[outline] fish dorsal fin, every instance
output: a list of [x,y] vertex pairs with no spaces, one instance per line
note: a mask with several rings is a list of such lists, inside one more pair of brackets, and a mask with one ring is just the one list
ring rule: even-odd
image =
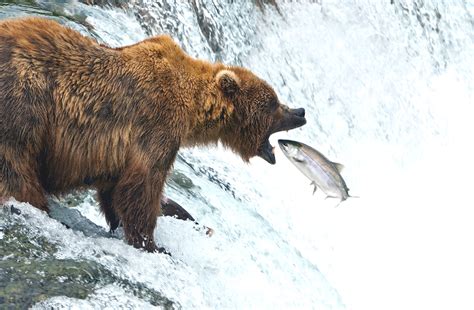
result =
[[333,162],[332,163],[336,169],[340,172],[342,172],[343,168],[344,170],[344,165],[339,163]]

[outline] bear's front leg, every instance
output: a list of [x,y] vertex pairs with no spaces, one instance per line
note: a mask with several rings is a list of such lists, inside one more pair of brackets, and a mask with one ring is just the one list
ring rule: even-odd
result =
[[167,154],[152,164],[143,156],[130,162],[125,172],[119,179],[113,192],[112,203],[123,225],[125,236],[129,244],[137,248],[142,248],[150,252],[163,252],[164,248],[158,248],[155,243],[153,234],[156,226],[157,219],[161,214],[161,197],[165,181],[168,171],[171,167],[178,150]]
[[160,215],[160,197],[161,191],[157,188],[152,188],[152,179],[150,175],[150,171],[143,167],[135,165],[128,168],[127,172],[122,176],[118,182],[114,192],[113,202],[121,220],[123,225],[125,236],[129,244],[137,248],[143,248],[150,252],[156,252],[158,249],[154,242],[153,233],[156,226],[157,217]]

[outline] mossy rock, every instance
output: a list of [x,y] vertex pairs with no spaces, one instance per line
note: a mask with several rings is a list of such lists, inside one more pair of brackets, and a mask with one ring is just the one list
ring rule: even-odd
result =
[[[65,296],[73,298],[84,299],[101,287],[111,284],[115,284],[139,298],[153,305],[162,307],[166,309],[179,308],[179,306],[156,291],[147,287],[141,283],[135,283],[114,274],[109,270],[97,262],[86,260],[58,259],[54,255],[57,251],[57,246],[43,237],[30,233],[28,228],[8,218],[0,219],[0,241],[0,309],[21,309],[28,308],[37,303],[55,296]],[[6,216],[7,212],[3,212],[0,217]]]

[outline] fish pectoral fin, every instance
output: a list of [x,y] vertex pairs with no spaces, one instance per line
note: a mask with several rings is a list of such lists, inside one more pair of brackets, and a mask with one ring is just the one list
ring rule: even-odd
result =
[[344,170],[344,165],[339,163],[333,162],[332,161],[333,166],[340,172],[342,172],[343,168]]
[[332,198],[339,198],[341,197],[331,196],[328,195],[328,197],[327,195],[325,199]]
[[309,184],[314,186],[313,195],[314,195],[317,190],[317,186],[315,182],[313,181]]

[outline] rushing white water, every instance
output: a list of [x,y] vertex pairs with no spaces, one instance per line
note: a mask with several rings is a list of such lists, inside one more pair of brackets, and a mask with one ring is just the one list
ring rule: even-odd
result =
[[[288,136],[311,144],[346,166],[345,177],[353,193],[362,197],[344,203],[339,209],[333,209],[320,199],[310,197],[307,180],[296,175],[293,168],[272,172],[269,179],[278,179],[278,175],[285,175],[279,187],[270,189],[267,193],[293,192],[295,196],[279,197],[282,205],[288,208],[283,225],[291,226],[286,231],[292,243],[307,257],[317,264],[342,296],[349,309],[470,309],[474,305],[469,293],[474,289],[472,259],[474,255],[472,226],[469,221],[473,214],[468,179],[474,171],[471,159],[473,154],[468,138],[472,131],[474,55],[472,5],[470,11],[460,2],[419,4],[424,25],[413,14],[416,5],[406,4],[395,7],[380,3],[345,2],[341,4],[324,2],[322,7],[285,5],[288,23],[265,27],[266,57],[256,57],[249,62],[250,66],[268,76],[272,83],[287,87],[277,87],[290,101],[310,108],[308,126]],[[270,63],[277,63],[283,67],[280,72]],[[440,20],[433,20],[437,10],[440,15]],[[400,7],[406,7],[407,13],[402,15]]]
[[[398,1],[394,3],[370,1],[321,1],[317,3],[279,3],[281,15],[270,6],[262,13],[249,2],[227,4],[214,1],[174,2],[139,1],[130,4],[127,13],[118,9],[104,9],[71,3],[65,7],[73,14],[83,14],[98,38],[114,46],[138,41],[148,34],[171,32],[190,54],[202,58],[240,64],[253,70],[274,86],[281,99],[292,107],[306,107],[308,123],[300,129],[275,135],[270,140],[274,146],[278,138],[294,139],[313,146],[332,159],[345,165],[344,176],[352,194],[361,197],[348,200],[336,208],[337,201],[327,199],[319,192],[313,196],[309,181],[277,150],[277,165],[271,166],[257,158],[248,165],[223,148],[183,150],[175,168],[191,178],[197,187],[187,190],[168,184],[167,194],[186,208],[201,223],[216,229],[212,239],[194,230],[192,223],[160,217],[156,234],[157,241],[171,252],[174,257],[140,252],[118,240],[84,237],[68,230],[39,212],[23,207],[29,225],[61,246],[57,257],[95,260],[113,271],[157,290],[186,308],[243,309],[293,308],[318,309],[472,309],[474,284],[474,233],[472,203],[469,179],[474,170],[470,133],[474,132],[474,17],[474,5],[467,1]],[[56,297],[38,306],[101,307],[110,299],[112,304],[141,308],[144,302],[121,292],[119,287],[106,286],[85,301]],[[85,201],[78,209],[99,225],[106,225],[94,202]],[[192,3],[203,6],[194,11]]]

